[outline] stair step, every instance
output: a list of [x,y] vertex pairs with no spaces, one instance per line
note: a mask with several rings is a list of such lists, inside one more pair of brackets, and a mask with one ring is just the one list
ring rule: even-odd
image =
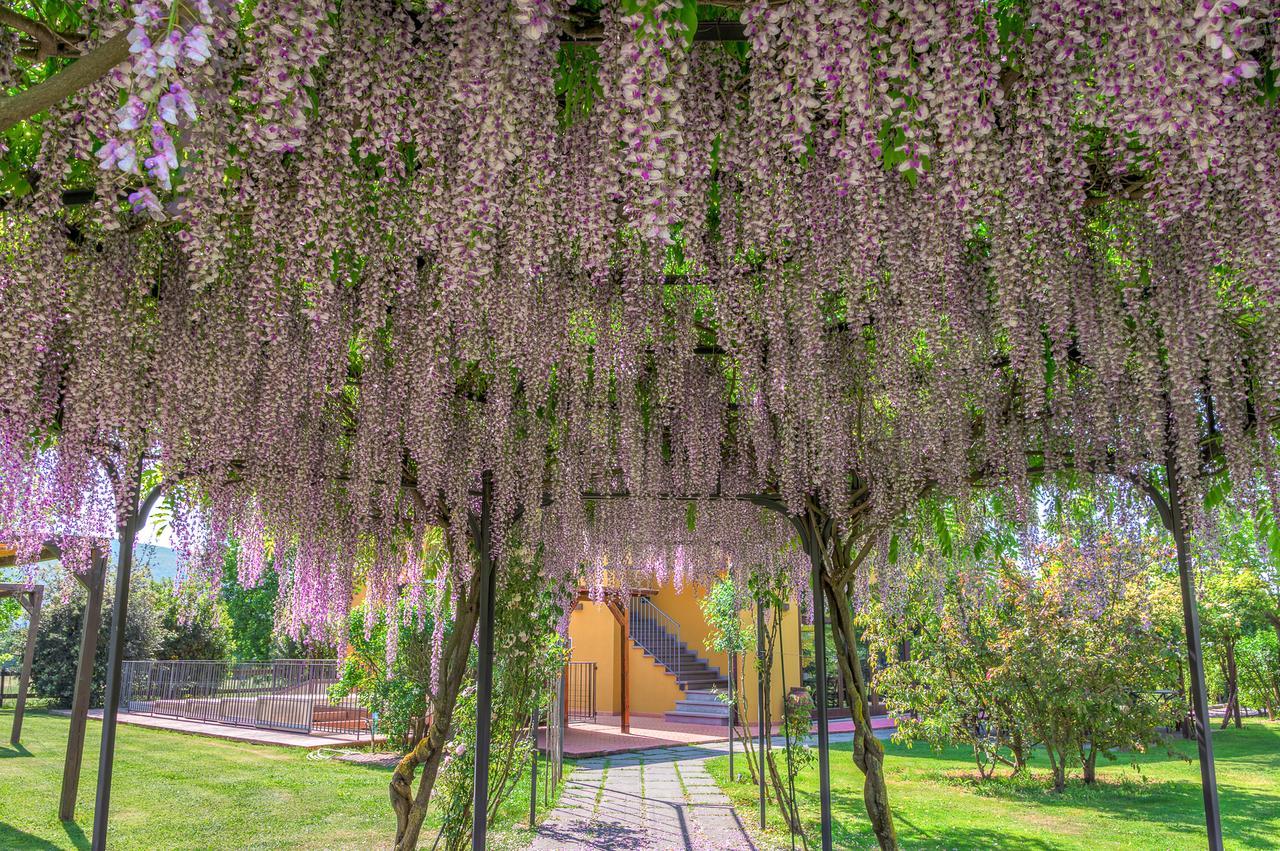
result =
[[729,727],[729,718],[727,714],[716,716],[685,712],[681,710],[665,713],[664,718],[667,722]]

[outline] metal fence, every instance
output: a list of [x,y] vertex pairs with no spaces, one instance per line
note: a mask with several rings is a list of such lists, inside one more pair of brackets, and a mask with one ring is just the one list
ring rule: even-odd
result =
[[121,705],[123,711],[204,722],[308,733],[349,734],[358,737],[371,732],[368,711],[360,707],[354,694],[333,701],[329,691],[338,679],[336,660],[278,660],[256,663],[234,663],[222,661],[178,661],[130,660],[123,663]]
[[565,707],[565,714],[568,720],[586,720],[595,721],[597,714],[597,699],[596,682],[597,664],[593,662],[567,662],[563,676],[565,699],[561,702]]
[[537,726],[541,724],[545,736],[541,750],[543,759],[539,770],[538,750],[534,755],[534,769],[531,779],[531,822],[535,821],[539,797],[543,807],[549,807],[560,782],[563,769],[565,723],[568,712],[567,691],[568,667],[557,676],[553,676],[546,686],[553,696],[552,704],[542,717],[535,719],[535,741]]

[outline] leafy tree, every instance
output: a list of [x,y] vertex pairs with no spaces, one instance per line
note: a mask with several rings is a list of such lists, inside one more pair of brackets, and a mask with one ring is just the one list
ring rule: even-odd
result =
[[271,658],[274,645],[275,610],[278,593],[278,577],[274,570],[263,571],[260,584],[247,588],[239,582],[237,563],[238,548],[231,546],[225,557],[220,597],[227,620],[227,643],[230,654],[236,661],[261,661]]
[[[869,639],[886,654],[874,680],[893,712],[903,718],[897,736],[939,747],[958,741],[971,745],[982,777],[990,777],[998,763],[1022,770],[1031,746],[1042,746],[1050,758],[1055,789],[1063,789],[1070,770],[1081,769],[1085,783],[1095,782],[1098,757],[1114,759],[1120,749],[1142,750],[1162,741],[1158,728],[1169,721],[1179,641],[1173,598],[1155,591],[1169,580],[1154,569],[1160,553],[1112,539],[1083,542],[1061,539],[1029,549],[1020,560],[1002,559],[957,567],[943,578],[943,591],[924,595],[924,583],[900,613],[882,609],[867,619]],[[904,639],[911,641],[910,659],[897,661],[891,652]]]
[[[37,636],[32,676],[34,690],[43,697],[52,698],[58,707],[70,707],[73,696],[87,594],[75,579],[64,577],[64,587],[50,589],[43,607]],[[168,637],[155,603],[154,584],[147,570],[139,569],[132,574],[125,637],[125,659],[154,659]],[[110,630],[114,612],[114,584],[109,575],[103,607],[103,616],[95,659],[91,702],[101,702],[105,682]]]
[[227,634],[221,610],[217,601],[204,595],[179,593],[170,579],[153,585],[156,607],[159,613],[162,639],[156,653],[156,659],[222,660],[226,657],[228,647]]
[[1241,638],[1236,647],[1236,657],[1240,680],[1239,684],[1240,704],[1264,710],[1270,720],[1275,720],[1280,713],[1280,641],[1272,631],[1258,630]]
[[425,734],[429,708],[429,686],[431,682],[431,643],[434,632],[434,600],[428,597],[421,608],[412,605],[406,595],[398,603],[393,621],[398,633],[394,655],[387,652],[388,616],[380,612],[371,626],[366,627],[366,604],[354,609],[349,619],[348,653],[341,667],[339,682],[333,687],[336,694],[356,694],[362,705],[377,715],[378,731],[403,750],[410,748]]
[[21,608],[17,602],[11,598],[0,599],[0,668],[16,667],[21,659],[23,631],[17,626],[21,612]]

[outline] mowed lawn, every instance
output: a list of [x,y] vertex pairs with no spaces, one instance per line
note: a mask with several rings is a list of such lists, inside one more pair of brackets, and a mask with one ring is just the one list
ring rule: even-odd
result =
[[[395,823],[388,796],[389,768],[308,759],[304,750],[252,745],[122,725],[118,729],[109,839],[112,849],[378,849],[391,847]],[[61,823],[56,817],[69,719],[43,712],[27,713],[20,750],[8,745],[13,712],[7,707],[0,711],[0,850],[89,848],[101,724],[90,720],[75,822]],[[530,836],[515,823],[528,814],[527,783],[504,806],[492,848],[521,848]],[[424,832],[426,848],[436,836],[434,829]]]
[[[1177,739],[1171,746],[1193,761],[1159,752],[1139,755],[1137,770],[1125,756],[1100,770],[1101,785],[1090,789],[1075,780],[1062,795],[1048,790],[1047,763],[1041,752],[1033,763],[1034,780],[978,783],[970,752],[954,748],[937,755],[919,744],[913,748],[885,742],[889,795],[901,844],[906,849],[1014,849],[1021,851],[1048,849],[1201,849],[1205,847],[1202,799],[1194,743]],[[1280,722],[1249,720],[1243,730],[1213,731],[1226,847],[1240,849],[1280,849]],[[832,774],[835,847],[845,850],[876,847],[861,798],[862,776],[853,765],[848,742],[832,747]],[[796,780],[809,835],[815,842],[819,835],[816,763]],[[744,822],[758,829],[757,788],[748,782],[727,786]],[[771,815],[765,845],[783,846],[787,835],[779,819]],[[727,757],[713,759],[708,767],[718,783],[726,787]]]

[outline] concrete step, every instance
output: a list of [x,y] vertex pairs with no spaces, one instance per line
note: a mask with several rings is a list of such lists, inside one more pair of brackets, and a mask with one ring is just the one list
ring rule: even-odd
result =
[[694,711],[679,705],[675,710],[665,713],[664,720],[676,723],[686,723],[721,726],[729,727],[729,717],[727,705],[723,712],[717,713],[698,711]]
[[716,691],[708,690],[688,690],[686,698],[681,702],[686,705],[703,704],[717,706],[722,706],[724,705]]

